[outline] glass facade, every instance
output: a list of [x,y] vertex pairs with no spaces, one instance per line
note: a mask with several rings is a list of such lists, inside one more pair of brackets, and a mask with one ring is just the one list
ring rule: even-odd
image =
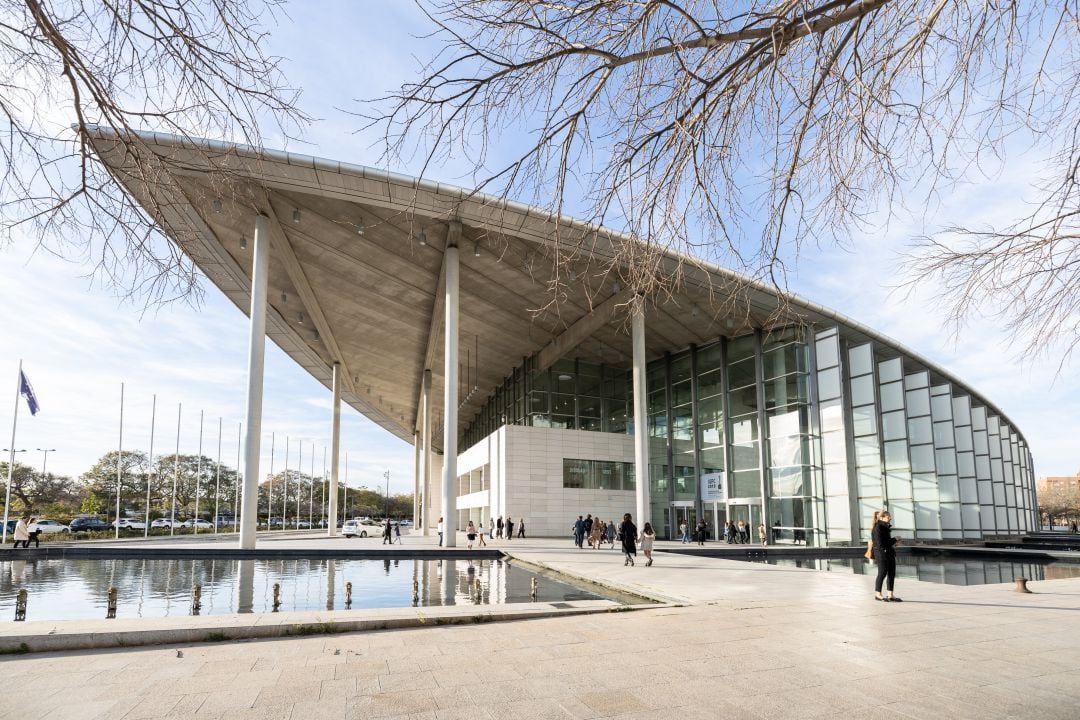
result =
[[564,458],[563,463],[563,488],[595,490],[614,490],[631,491],[635,490],[634,463]]
[[[838,327],[812,329],[799,327],[760,331],[666,354],[647,364],[647,410],[651,520],[662,537],[673,537],[679,522],[707,518],[713,538],[717,523],[741,519],[751,524],[755,542],[761,525],[772,543],[858,543],[868,539],[873,511],[888,508],[898,534],[921,541],[959,540],[1020,533],[1036,527],[1033,466],[1024,438],[981,399],[891,346]],[[463,435],[465,448],[507,424],[633,434],[630,369],[565,359],[541,371],[529,357],[503,381]],[[566,488],[633,490],[633,464],[565,458],[563,483]],[[713,507],[702,504],[700,477],[723,472],[727,499]]]

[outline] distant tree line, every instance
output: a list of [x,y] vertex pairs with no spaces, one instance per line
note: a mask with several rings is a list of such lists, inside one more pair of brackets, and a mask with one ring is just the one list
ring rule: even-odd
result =
[[1059,525],[1080,522],[1080,490],[1060,485],[1053,485],[1038,490],[1038,500],[1040,515],[1048,525]]
[[[148,486],[150,497],[150,519],[172,516],[174,504],[177,519],[201,518],[212,520],[215,509],[223,516],[234,516],[239,481],[237,470],[206,456],[169,454],[151,458],[142,451],[125,451],[119,459],[119,476],[121,517],[145,515]],[[10,516],[25,513],[65,521],[77,515],[99,516],[109,519],[115,517],[118,480],[118,452],[109,451],[77,478],[50,472],[44,474],[38,469],[16,462],[12,475]],[[258,505],[261,524],[270,517],[319,521],[323,518],[330,485],[329,477],[313,476],[288,469],[266,477],[260,484]],[[412,516],[413,494],[398,494],[387,497],[365,487],[347,489],[339,482],[338,512],[350,517],[359,516],[407,518]],[[0,482],[6,482],[9,463],[0,461]],[[0,508],[4,495],[0,491]]]

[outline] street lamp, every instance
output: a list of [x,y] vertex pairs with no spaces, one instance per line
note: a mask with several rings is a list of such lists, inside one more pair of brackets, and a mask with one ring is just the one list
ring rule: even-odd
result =
[[388,468],[383,474],[383,476],[386,480],[385,488],[384,503],[384,516],[389,518],[388,499],[389,501],[389,491],[390,471]]
[[36,450],[44,453],[43,457],[42,472],[42,476],[44,479],[46,472],[46,466],[48,453],[57,451],[55,448],[51,449],[47,449],[37,448]]

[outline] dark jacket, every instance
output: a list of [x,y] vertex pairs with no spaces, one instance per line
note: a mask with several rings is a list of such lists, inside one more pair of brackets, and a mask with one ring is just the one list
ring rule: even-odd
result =
[[619,531],[621,537],[622,549],[624,553],[636,555],[636,547],[637,527],[631,522],[625,521],[620,524]]
[[880,553],[895,554],[895,549],[896,539],[891,536],[891,524],[879,520],[872,529],[872,542],[875,554]]

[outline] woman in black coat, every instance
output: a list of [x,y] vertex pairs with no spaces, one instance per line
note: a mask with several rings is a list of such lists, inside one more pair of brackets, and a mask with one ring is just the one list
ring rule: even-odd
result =
[[619,534],[625,558],[624,565],[633,566],[636,553],[636,547],[637,529],[633,522],[629,513],[623,515],[623,520],[619,528]]
[[[896,570],[896,556],[895,547],[902,540],[898,537],[893,537],[891,531],[891,515],[887,511],[881,513],[872,530],[873,557],[878,566],[878,570],[875,582],[875,600],[882,601],[899,602],[902,600],[894,595],[894,586]],[[888,593],[888,598],[882,596],[883,581]]]

